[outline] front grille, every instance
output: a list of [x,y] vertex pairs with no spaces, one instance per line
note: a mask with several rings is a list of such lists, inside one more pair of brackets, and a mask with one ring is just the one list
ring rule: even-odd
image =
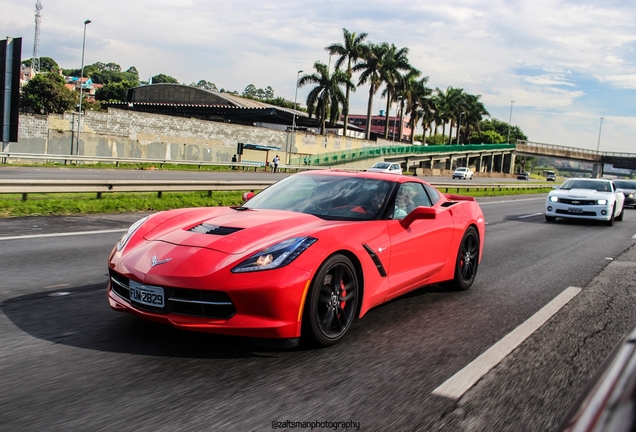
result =
[[559,202],[566,204],[573,205],[597,205],[597,201],[595,200],[581,200],[577,199],[559,198]]
[[[164,290],[164,295],[166,299],[165,308],[157,308],[139,304],[133,303],[136,308],[154,312],[169,313],[216,318],[227,319],[233,316],[237,312],[229,296],[225,292],[183,288],[162,287]],[[130,303],[129,279],[111,270],[110,274],[112,290],[125,300]]]
[[587,216],[596,217],[598,213],[590,211],[578,212],[570,212],[566,210],[558,209],[556,211],[557,214],[565,214],[575,216]]

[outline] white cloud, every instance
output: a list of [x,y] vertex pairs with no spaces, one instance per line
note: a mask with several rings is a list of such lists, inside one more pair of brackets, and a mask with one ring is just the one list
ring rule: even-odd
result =
[[[636,134],[636,111],[621,107],[610,98],[611,90],[636,91],[636,28],[636,6],[631,3],[594,0],[538,0],[530,2],[520,0],[417,2],[402,0],[374,0],[342,2],[237,0],[230,2],[195,0],[175,2],[171,0],[109,0],[107,8],[102,1],[86,0],[79,5],[71,0],[43,1],[40,55],[52,57],[64,68],[80,66],[83,23],[86,18],[94,21],[87,27],[86,64],[98,61],[119,63],[124,69],[135,65],[143,80],[162,72],[187,83],[204,79],[224,88],[241,91],[250,83],[260,87],[272,86],[278,96],[293,99],[297,69],[310,72],[315,61],[330,62],[324,46],[342,41],[342,28],[369,33],[368,41],[393,43],[400,47],[408,47],[410,61],[427,76],[431,87],[459,87],[470,93],[480,94],[491,114],[507,120],[512,99],[518,124],[532,140],[565,145],[570,142],[585,142],[587,123],[602,116],[608,118],[608,144],[619,150],[632,150],[631,138]],[[0,34],[23,37],[23,58],[31,57],[34,29],[34,4],[18,0],[0,0]],[[366,111],[368,88],[363,86],[355,93],[352,110],[360,112]],[[376,112],[385,106],[377,95],[373,104]],[[303,100],[309,89],[299,89],[299,100]]]

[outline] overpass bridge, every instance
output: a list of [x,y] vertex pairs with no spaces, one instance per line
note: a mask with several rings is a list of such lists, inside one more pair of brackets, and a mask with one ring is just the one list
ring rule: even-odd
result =
[[333,166],[342,166],[364,168],[377,161],[400,162],[406,170],[413,167],[424,168],[438,168],[450,170],[458,166],[473,166],[477,172],[490,172],[513,173],[516,156],[548,157],[593,163],[592,177],[599,177],[603,175],[603,164],[611,164],[615,168],[622,168],[636,170],[636,154],[625,153],[605,152],[518,140],[516,144],[477,144],[455,145],[395,145],[379,147],[367,147],[313,155],[304,157],[292,158],[290,165]]
[[572,160],[584,162],[593,163],[592,177],[601,177],[603,174],[603,166],[610,163],[614,168],[618,168],[636,170],[636,153],[600,152],[592,150],[561,146],[519,140],[516,144],[515,152],[517,155],[532,156],[541,156]]

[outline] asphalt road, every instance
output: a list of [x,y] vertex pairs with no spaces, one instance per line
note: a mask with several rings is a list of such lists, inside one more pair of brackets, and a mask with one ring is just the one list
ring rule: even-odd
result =
[[[0,260],[2,264],[0,294],[0,430],[147,431],[197,430],[219,431],[310,430],[310,425],[272,422],[314,422],[314,430],[347,430],[553,431],[588,380],[621,337],[636,323],[636,248],[636,210],[627,210],[623,221],[607,227],[594,224],[561,221],[546,223],[542,216],[544,195],[480,200],[488,224],[484,254],[475,285],[467,292],[448,292],[434,285],[374,309],[356,323],[341,344],[326,349],[270,350],[258,348],[245,339],[184,332],[111,311],[106,300],[106,258],[121,232],[140,215],[0,219]],[[582,289],[575,296],[459,397],[441,396],[434,391],[513,332],[570,287]],[[113,231],[84,235],[6,239],[13,236],[71,233],[80,231]]]

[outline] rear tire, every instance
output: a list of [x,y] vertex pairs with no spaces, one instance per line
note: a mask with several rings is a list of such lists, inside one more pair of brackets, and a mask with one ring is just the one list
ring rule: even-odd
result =
[[460,291],[467,290],[471,287],[475,279],[477,273],[479,261],[480,243],[479,236],[476,229],[471,226],[465,232],[460,244],[455,263],[454,279],[443,284],[451,289]]

